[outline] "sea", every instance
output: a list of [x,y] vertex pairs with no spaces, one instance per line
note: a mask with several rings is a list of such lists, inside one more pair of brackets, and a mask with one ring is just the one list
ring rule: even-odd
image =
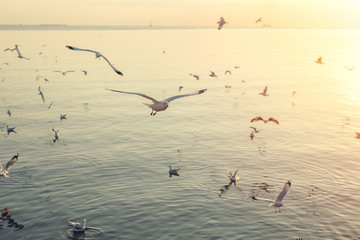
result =
[[[23,27],[2,27],[0,31],[0,161],[3,167],[17,152],[19,156],[6,178],[0,177],[0,207],[2,214],[0,221],[0,239],[177,239],[181,240],[196,239],[290,239],[360,239],[359,211],[360,207],[360,140],[355,132],[360,132],[360,30],[343,29],[233,28],[225,26],[220,30],[215,27],[78,27],[51,26]],[[194,93],[202,89],[207,89],[204,93],[176,99],[170,102],[168,108],[153,115],[147,105],[152,101],[139,95],[113,92],[108,89],[144,94],[160,101],[173,96]],[[275,199],[289,179],[292,186],[282,201],[283,207],[276,209],[266,202],[254,200],[253,197]],[[103,58],[96,59],[93,52],[69,50],[66,45],[101,52],[124,76],[116,74]],[[76,233],[66,221],[81,222],[87,219],[85,232]],[[254,117],[275,118],[279,123],[258,121],[250,122]],[[25,59],[19,59],[16,51],[3,51],[16,45]],[[238,170],[236,184],[229,181],[229,173]],[[169,175],[169,166],[179,170],[178,175]],[[7,131],[7,127],[15,127],[16,133]],[[252,127],[258,130],[251,139]],[[267,96],[260,95],[267,86]],[[58,131],[59,139],[55,139],[54,131]],[[322,56],[322,64],[315,63]],[[211,70],[218,76],[210,77]],[[38,95],[41,90],[45,101]],[[66,113],[66,119],[59,119]]]

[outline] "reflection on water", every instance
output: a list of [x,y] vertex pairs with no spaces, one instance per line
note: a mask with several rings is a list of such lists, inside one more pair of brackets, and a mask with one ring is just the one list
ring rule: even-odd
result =
[[3,222],[7,222],[7,227],[10,228],[12,227],[16,229],[13,231],[17,231],[20,230],[24,228],[24,225],[17,222],[12,217],[11,209],[7,207],[8,208],[1,209],[1,216],[0,221],[1,219],[0,226],[0,230],[3,229]]

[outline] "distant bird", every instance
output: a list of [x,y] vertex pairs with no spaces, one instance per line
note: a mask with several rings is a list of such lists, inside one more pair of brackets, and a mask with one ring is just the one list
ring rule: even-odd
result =
[[179,91],[180,92],[184,87],[183,86],[179,86],[178,92]]
[[169,177],[172,177],[172,175],[179,176],[178,172],[180,169],[181,168],[177,169],[172,169],[170,165],[169,168]]
[[122,76],[123,74],[112,65],[108,59],[99,52],[92,50],[78,48],[71,46],[65,46],[68,48],[72,50],[79,51],[86,51],[90,52],[95,53],[95,58],[99,58],[102,57],[106,62],[107,60],[107,62],[116,73]]
[[293,97],[296,93],[296,91],[293,91],[292,94]]
[[53,142],[59,141],[59,130],[56,130],[52,128],[52,131],[54,131],[54,137]]
[[227,74],[233,75],[232,74],[230,70],[226,70],[225,72],[225,76]]
[[345,66],[346,69],[350,71],[354,71],[352,70],[356,67],[354,66],[351,67],[351,68],[347,66]]
[[54,102],[52,101],[48,107],[48,109],[50,109]]
[[30,58],[27,58],[23,56],[20,52],[19,47],[18,49],[18,45],[15,45],[15,50],[16,50],[18,54],[18,58],[23,59],[30,60]]
[[262,18],[258,18],[260,19],[257,19],[255,23],[262,22]]
[[237,66],[234,66],[235,69],[239,69],[241,67]]
[[218,30],[221,30],[225,23],[226,25],[227,23],[222,16],[221,18],[220,16],[220,20],[216,23],[218,23]]
[[231,88],[233,86],[229,85],[224,85],[225,88]]
[[61,75],[65,75],[64,76],[68,73],[71,72],[75,72],[73,70],[63,71],[65,72],[62,71],[56,70],[52,72],[58,72],[63,74]]
[[271,117],[270,118],[266,120],[265,118],[265,120],[261,117],[258,117],[251,119],[250,123],[251,122],[256,122],[261,120],[262,121],[265,123],[267,123],[269,121],[273,122],[278,125],[279,123],[277,120]]
[[11,116],[11,112],[9,108],[7,111],[7,113],[9,116],[10,118]]
[[71,226],[72,226],[74,232],[84,232],[86,228],[85,225],[87,221],[87,219],[84,219],[82,223],[68,221],[67,223]]
[[194,74],[190,74],[192,73],[188,74],[192,76],[195,78],[197,79],[195,80],[199,80],[200,77],[198,75]]
[[254,136],[255,138],[255,133],[259,133],[259,129],[258,131],[255,127],[249,127],[253,129],[253,130],[250,135],[251,140],[253,140]]
[[263,91],[264,92],[260,92],[259,95],[265,96],[269,96],[269,94],[267,94],[268,87],[266,85]]
[[43,102],[45,103],[45,99],[42,91],[41,90],[40,85],[38,88],[39,94],[41,97]]
[[209,76],[214,77],[218,77],[213,71],[209,71],[211,72]]
[[291,182],[290,180],[286,182],[283,188],[279,194],[276,200],[272,200],[264,198],[258,197],[253,196],[252,199],[262,201],[269,202],[272,203],[268,206],[274,206],[276,212],[276,208],[278,208],[280,213],[280,209],[279,208],[283,206],[283,205],[282,201],[285,196],[290,189],[291,187]]
[[66,114],[62,115],[64,114],[60,114],[60,119],[61,121],[65,119],[67,119],[66,116]]
[[45,81],[50,81],[48,79],[43,76],[39,75],[36,75],[36,80],[39,80],[41,78]]
[[87,74],[87,71],[83,70],[82,71],[86,77]]
[[360,133],[359,132],[355,132],[356,136],[356,138],[360,139]]
[[233,175],[232,173],[229,169],[225,169],[229,172],[230,175],[229,178],[232,183],[234,183],[235,187],[236,186],[236,182],[237,180],[236,175],[239,169],[237,169],[234,173]]
[[0,176],[8,177],[8,171],[10,171],[10,170],[18,159],[19,154],[17,153],[16,155],[11,158],[12,159],[8,161],[4,168],[4,171],[2,166],[0,162]]
[[7,133],[9,136],[10,132],[12,132],[17,133],[15,130],[16,127],[8,127],[7,125]]
[[321,55],[315,62],[315,63],[320,64],[324,64],[322,60],[322,59]]
[[153,98],[141,93],[130,92],[108,89],[105,90],[121,93],[132,94],[141,96],[152,101],[153,103],[154,104],[150,104],[142,103],[152,109],[152,111],[150,115],[153,115],[154,116],[157,112],[162,111],[164,111],[168,106],[170,102],[174,100],[179,98],[184,97],[201,94],[205,92],[208,89],[203,89],[190,94],[178,95],[165,99],[162,101],[158,101]]
[[259,133],[260,130],[258,130],[254,127],[249,127],[254,130],[252,131],[255,133]]

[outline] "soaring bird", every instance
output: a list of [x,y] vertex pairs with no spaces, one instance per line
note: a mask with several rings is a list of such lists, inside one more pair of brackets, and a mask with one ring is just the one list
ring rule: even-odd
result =
[[108,59],[99,52],[92,50],[87,49],[83,49],[71,46],[65,46],[68,48],[72,50],[79,51],[86,51],[90,52],[95,53],[95,58],[99,58],[102,57],[106,62],[107,60],[107,62],[116,73],[122,76],[123,74],[112,65]]
[[315,63],[320,64],[324,64],[322,60],[322,56],[320,56],[315,62]]
[[356,67],[354,66],[351,67],[351,68],[347,66],[345,66],[346,69],[350,71],[354,71],[352,70]]
[[266,85],[263,91],[264,92],[260,92],[259,95],[265,96],[269,96],[269,94],[267,94],[268,87]]
[[153,115],[154,116],[157,112],[162,111],[164,111],[168,106],[170,102],[176,99],[189,96],[196,95],[204,93],[207,89],[203,89],[189,94],[178,95],[165,99],[162,101],[158,101],[153,98],[141,93],[129,92],[122,91],[109,89],[105,89],[107,90],[120,93],[132,94],[141,96],[152,101],[154,103],[152,104],[148,104],[144,103],[144,105],[145,105],[152,109],[152,111],[150,115]]
[[192,76],[197,80],[199,80],[200,77],[198,75],[194,74],[190,74],[192,73],[188,74]]
[[61,121],[65,119],[67,119],[66,116],[66,114],[60,114],[60,119]]
[[56,70],[52,72],[58,72],[65,76],[66,74],[70,72],[75,72],[73,70],[63,71],[65,72],[62,71]]
[[18,133],[15,131],[15,129],[17,127],[10,127],[6,126],[7,128],[7,133],[9,136],[10,132]]
[[221,18],[220,16],[220,20],[216,23],[218,23],[218,30],[222,30],[220,29],[225,25],[223,24],[227,24],[227,23],[222,16]]
[[226,70],[225,72],[225,76],[226,74],[230,74],[231,75],[232,74],[230,70]]
[[209,76],[214,77],[219,77],[212,71],[211,70]]
[[262,201],[268,202],[272,203],[268,206],[274,206],[276,212],[276,208],[278,208],[280,213],[280,209],[279,208],[283,206],[283,205],[282,201],[285,196],[290,189],[291,187],[291,182],[290,180],[286,182],[283,188],[279,194],[276,200],[274,200],[258,197],[253,196],[252,199]]
[[41,97],[43,102],[45,103],[45,99],[42,91],[41,90],[40,85],[38,88],[39,94]]
[[237,180],[236,175],[239,169],[237,169],[234,173],[233,175],[232,173],[229,169],[225,169],[229,172],[230,175],[228,176],[231,182],[234,183],[235,187],[236,186],[236,182]]
[[259,116],[259,117],[254,118],[249,121],[252,122],[256,122],[261,120],[262,121],[265,123],[267,123],[269,121],[273,122],[278,125],[279,123],[277,120],[271,117],[268,119],[267,120],[262,118],[262,117]]
[[4,171],[2,166],[0,162],[0,176],[8,177],[7,175],[10,170],[18,159],[19,154],[18,153],[10,159],[5,166]]
[[84,232],[85,230],[85,225],[87,221],[87,219],[84,219],[82,223],[68,221],[67,223],[71,226],[72,226],[73,230],[73,231],[78,232]]
[[178,172],[180,169],[181,168],[177,169],[172,169],[171,165],[170,167],[169,165],[169,177],[172,177],[172,175],[179,176]]
[[262,22],[262,18],[258,18],[255,23]]

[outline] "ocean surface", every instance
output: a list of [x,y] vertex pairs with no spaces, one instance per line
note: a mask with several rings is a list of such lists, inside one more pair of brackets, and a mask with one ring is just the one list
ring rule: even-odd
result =
[[[9,173],[9,177],[0,179],[0,209],[10,209],[11,216],[0,218],[0,239],[281,239],[360,239],[359,203],[360,163],[360,141],[354,133],[360,131],[360,30],[282,29],[263,28],[255,29],[225,27],[219,31],[215,28],[180,28],[51,30],[0,30],[0,161],[3,166],[18,152],[20,157]],[[202,89],[208,89],[204,94],[173,100],[165,111],[150,116],[151,109],[142,104],[152,102],[140,96],[111,92],[105,88],[146,94],[158,100],[181,94],[192,93]],[[293,183],[279,211],[265,202],[252,200],[253,196],[275,199],[288,179]],[[68,50],[66,45],[100,51],[124,76],[117,75],[103,59],[98,60],[93,53]],[[66,221],[80,221],[88,219],[85,234],[75,234]],[[280,124],[257,122],[251,124],[250,119],[258,116],[277,119]],[[230,186],[227,169],[233,172],[238,169],[236,186]],[[2,50],[13,47],[18,44],[22,55],[31,60],[19,59],[16,52]],[[179,175],[170,177],[168,171],[170,165],[174,168],[180,168]],[[261,130],[251,141],[251,126]],[[17,133],[7,134],[6,125],[16,128]],[[267,98],[258,94],[268,85]],[[60,140],[55,142],[53,129],[59,131]],[[39,95],[39,86],[44,95],[45,104]],[[321,55],[324,64],[314,63]],[[210,71],[214,71],[218,78],[209,77]],[[66,114],[67,119],[60,121],[60,114]],[[64,75],[56,71],[69,71],[74,71]],[[200,75],[197,81],[190,73]],[[344,67],[356,67],[351,71]],[[224,74],[229,69],[232,74]]]

